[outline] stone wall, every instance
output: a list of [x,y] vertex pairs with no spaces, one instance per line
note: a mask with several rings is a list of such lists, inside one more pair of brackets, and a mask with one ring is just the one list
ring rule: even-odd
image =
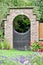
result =
[[33,14],[33,8],[27,7],[29,8],[10,8],[10,11],[8,15],[7,14],[7,19],[3,21],[5,21],[5,37],[10,44],[11,44],[11,48],[13,48],[13,21],[15,17],[21,14],[21,15],[25,15],[30,19],[31,23],[31,34],[30,32],[31,36],[30,34],[31,38],[31,41],[30,42],[38,41],[38,23],[40,22],[36,21],[36,15]]

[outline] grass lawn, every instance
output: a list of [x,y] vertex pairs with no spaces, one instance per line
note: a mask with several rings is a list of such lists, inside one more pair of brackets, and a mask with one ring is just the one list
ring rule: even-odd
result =
[[12,56],[21,55],[26,56],[30,54],[33,54],[33,52],[29,51],[22,51],[16,50],[12,49],[14,50],[0,50],[0,55],[12,57]]

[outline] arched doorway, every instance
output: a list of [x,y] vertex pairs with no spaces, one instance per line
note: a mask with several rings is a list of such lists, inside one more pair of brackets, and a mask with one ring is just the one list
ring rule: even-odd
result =
[[[5,26],[4,27],[5,27],[5,36],[4,37],[5,37],[5,39],[10,43],[10,46],[12,50],[12,48],[14,48],[14,46],[19,47],[15,45],[15,42],[14,41],[17,37],[16,38],[14,37],[15,35],[13,34],[13,32],[15,30],[16,33],[20,34],[18,36],[20,36],[20,39],[18,38],[20,40],[20,43],[21,43],[21,40],[20,39],[22,38],[20,35],[24,35],[23,38],[24,38],[24,36],[27,36],[25,35],[26,34],[26,32],[28,33],[28,37],[29,37],[29,34],[28,31],[24,32],[24,34],[20,33],[17,32],[16,30],[13,28],[13,22],[16,22],[14,20],[16,16],[18,16],[19,14],[26,15],[28,19],[29,17],[30,21],[31,21],[31,28],[30,31],[31,31],[31,34],[30,35],[32,37],[30,38],[31,40],[30,41],[32,44],[34,41],[39,41],[39,33],[38,30],[39,30],[39,27],[38,27],[39,26],[39,21],[38,20],[36,20],[36,15],[34,15],[34,13],[33,13],[33,7],[14,7],[14,8],[10,8],[10,12],[7,14],[7,18],[6,19],[3,19],[4,22],[5,22]],[[27,44],[27,42],[25,42],[26,40],[23,39],[24,42],[23,43],[24,44],[24,43]],[[22,45],[20,44],[20,47],[22,47]],[[28,42],[29,42],[29,39],[28,39]],[[18,35],[16,34],[16,36]],[[19,42],[17,41],[19,43]],[[30,46],[28,45],[28,46]],[[14,30],[13,29],[14,29]],[[14,35],[14,36],[13,35]],[[13,39],[14,38],[14,39]],[[24,46],[23,47],[24,47]]]
[[18,17],[17,15],[13,21],[13,48],[21,50],[24,50],[26,46],[27,50],[28,49],[30,45],[30,21],[28,17],[24,15],[18,15]]

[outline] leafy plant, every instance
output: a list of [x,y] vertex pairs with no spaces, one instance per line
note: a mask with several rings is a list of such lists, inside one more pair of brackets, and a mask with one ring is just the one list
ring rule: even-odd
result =
[[38,51],[39,48],[40,50],[40,43],[38,42],[33,42],[31,46],[31,49],[34,51]]

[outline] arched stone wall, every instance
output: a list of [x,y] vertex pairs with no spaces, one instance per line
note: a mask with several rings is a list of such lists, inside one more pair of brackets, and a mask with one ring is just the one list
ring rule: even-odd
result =
[[8,15],[7,14],[7,19],[3,21],[5,21],[5,37],[10,44],[11,44],[11,48],[13,48],[13,21],[16,16],[21,14],[24,15],[25,15],[30,19],[31,23],[31,41],[30,42],[38,41],[38,21],[36,21],[36,17],[33,13],[33,7],[25,7],[19,8],[15,7],[17,8],[10,8],[10,11]]

